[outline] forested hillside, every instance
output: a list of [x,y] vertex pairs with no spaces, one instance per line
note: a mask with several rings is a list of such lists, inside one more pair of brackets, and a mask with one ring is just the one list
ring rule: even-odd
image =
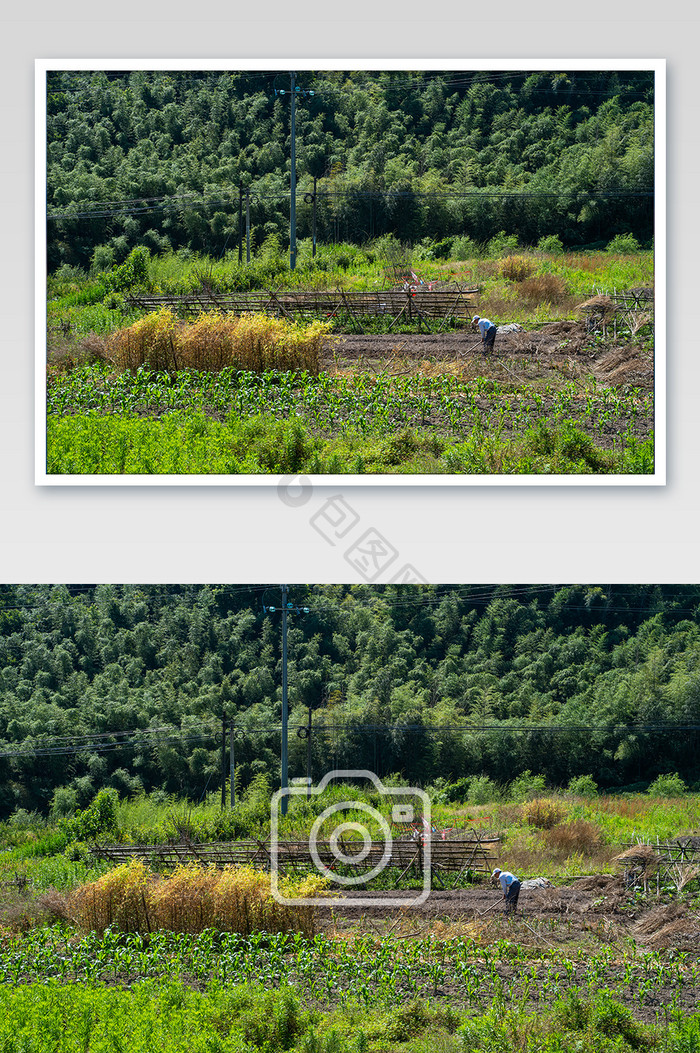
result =
[[[528,245],[555,233],[567,247],[607,243],[614,235],[629,232],[647,244],[653,235],[654,115],[652,72],[476,72],[454,71],[307,71],[299,74],[296,114],[297,221],[299,238],[311,236],[314,177],[317,181],[317,231],[319,240],[364,243],[389,232],[402,241],[415,242],[465,237],[480,244],[504,230]],[[290,197],[290,76],[278,72],[144,71],[54,71],[47,73],[48,262],[51,272],[62,264],[84,267],[122,262],[133,247],[144,243],[153,253],[183,249],[219,256],[236,248],[241,227],[239,194],[249,190],[253,252],[272,237],[288,244]]]
[[[700,779],[695,725],[700,726],[700,586],[550,586],[290,586],[289,632],[290,776],[305,774],[306,741],[296,734],[312,707],[313,772],[316,779],[333,767],[364,767],[427,784],[439,776],[456,778],[483,774],[504,783],[526,770],[541,773],[555,786],[586,773],[607,788],[649,781],[661,772],[678,771],[690,782]],[[112,785],[124,793],[158,789],[198,799],[218,786],[222,712],[235,720],[237,757],[242,786],[260,771],[278,779],[281,705],[281,598],[278,586],[40,586],[3,586],[0,590],[0,807],[5,815],[16,808],[47,809],[58,786],[83,805],[101,786]]]

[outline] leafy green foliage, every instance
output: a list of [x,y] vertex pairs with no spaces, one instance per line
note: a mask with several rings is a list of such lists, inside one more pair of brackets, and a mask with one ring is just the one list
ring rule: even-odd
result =
[[[450,1050],[518,1048],[560,1053],[588,1048],[597,1053],[619,1053],[655,1047],[663,1035],[665,1049],[694,1049],[700,1034],[700,1018],[694,1011],[694,985],[698,979],[698,963],[634,950],[541,949],[535,954],[508,938],[484,942],[470,937],[406,939],[366,935],[344,940],[321,934],[308,941],[299,934],[252,933],[249,937],[207,930],[197,936],[157,931],[145,937],[113,931],[69,939],[56,927],[5,940],[0,955],[0,1039],[8,1049],[17,1039],[39,1051],[60,1049],[150,1048],[155,1040],[166,1053],[181,1049],[208,1050],[218,1038],[218,1049],[310,1052],[373,1048],[387,1050],[435,1048],[436,1038],[455,1038]],[[662,1008],[666,1015],[654,1027],[636,1020],[638,1012]]]
[[546,782],[543,776],[538,774],[534,774],[528,769],[514,779],[509,788],[509,795],[512,800],[519,802],[528,801],[539,797],[546,792]]
[[537,243],[538,250],[547,254],[558,255],[563,253],[564,247],[559,236],[555,234],[542,237]]
[[[542,784],[559,787],[586,776],[604,790],[643,780],[642,791],[658,776],[674,771],[690,786],[700,779],[693,737],[672,730],[700,716],[696,668],[700,659],[700,591],[696,585],[296,586],[291,599],[311,611],[289,625],[289,683],[292,726],[307,723],[309,702],[313,706],[312,773],[315,779],[334,767],[366,768],[428,785],[441,775],[462,803],[485,803],[510,783],[520,798],[543,796]],[[258,776],[278,780],[281,649],[279,617],[263,611],[263,587],[119,585],[79,586],[13,585],[11,603],[18,617],[8,633],[0,634],[0,726],[5,753],[0,808],[15,821],[0,830],[4,843],[41,856],[54,833],[32,829],[32,812],[47,813],[57,788],[65,787],[78,815],[65,817],[61,841],[103,836],[115,819],[109,793],[90,805],[98,790],[112,789],[131,801],[128,816],[118,804],[116,825],[133,836],[157,825],[159,839],[179,838],[179,827],[207,841],[244,836],[255,829],[268,789],[241,801],[234,812],[222,814],[215,802],[188,820],[187,808],[169,797],[203,800],[219,787],[221,715],[225,709],[237,724],[236,757],[241,792]],[[307,744],[290,734],[290,775],[305,774]],[[42,754],[48,744],[83,736],[75,753]],[[676,831],[690,828],[692,817],[673,814]],[[142,733],[121,746],[119,733],[138,728]],[[266,607],[279,595],[274,587],[266,595]]]
[[143,246],[133,248],[125,261],[121,265],[110,270],[104,277],[104,284],[107,291],[116,292],[132,291],[147,284],[150,255],[149,250]]
[[[340,239],[357,244],[390,234],[415,244],[429,238],[434,259],[444,256],[447,240],[467,237],[497,253],[553,235],[572,247],[631,231],[639,242],[651,239],[653,215],[649,197],[654,175],[653,76],[645,71],[601,71],[473,73],[363,70],[324,72],[322,88],[297,107],[298,228],[301,239],[310,237],[314,215],[313,190],[317,178],[315,210],[318,241],[326,246]],[[102,71],[54,71],[47,75],[48,269],[110,262],[113,274],[139,245],[155,255],[176,249],[222,257],[238,240],[238,187],[250,190],[252,251],[270,272],[288,264],[282,246],[288,244],[289,103],[272,89],[276,74],[211,71],[134,71],[108,76]],[[300,73],[300,85],[310,87],[318,77]],[[113,276],[117,285],[132,279]]]
[[86,842],[113,837],[118,833],[117,813],[118,793],[112,788],[105,788],[97,793],[88,807],[78,812],[71,818],[63,820],[59,827],[73,840]]
[[598,790],[597,784],[591,775],[579,775],[570,780],[567,788],[569,793],[577,796],[593,798],[597,794]]
[[616,235],[606,246],[606,251],[613,254],[632,254],[639,251],[640,245],[634,235],[629,233]]
[[676,773],[660,774],[650,785],[647,792],[651,795],[659,797],[675,797],[682,796],[687,793],[688,787],[681,777]]

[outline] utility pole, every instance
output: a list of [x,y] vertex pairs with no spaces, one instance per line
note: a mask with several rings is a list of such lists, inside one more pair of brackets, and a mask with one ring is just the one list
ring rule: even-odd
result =
[[233,717],[230,722],[230,748],[229,767],[230,789],[230,805],[232,809],[235,805],[235,768],[234,745],[234,737],[235,731]]
[[242,180],[239,183],[239,209],[238,238],[238,261],[240,265],[242,262],[242,213],[243,189]]
[[226,803],[226,746],[227,716],[226,711],[224,711],[222,717],[221,763],[221,809],[225,811]]
[[[290,214],[290,269],[295,270],[297,253],[296,240],[296,110],[296,99],[298,94],[306,97],[314,95],[314,91],[300,88],[296,86],[296,72],[290,72],[290,87],[291,99],[290,122],[291,141]],[[274,93],[283,96],[287,92],[283,89],[274,89]]]
[[249,189],[246,189],[246,262],[250,264],[250,193]]
[[[309,607],[300,608],[288,601],[288,585],[281,585],[282,599],[282,716],[281,739],[281,788],[284,792],[288,787],[288,689],[287,666],[287,617],[289,612],[304,614],[309,614]],[[280,803],[281,814],[286,816],[288,808],[288,795],[283,793]],[[277,610],[275,606],[263,607],[264,613],[276,614]]]
[[[281,762],[281,787],[284,792],[288,786],[288,707],[287,662],[287,605],[288,585],[282,585],[282,632],[283,636],[282,647],[282,719]],[[282,815],[287,815],[288,799],[286,793],[281,799],[281,809]]]
[[295,136],[295,106],[296,100],[295,73],[291,72],[291,191],[290,214],[290,269],[294,271],[296,263],[296,161]]
[[310,798],[311,792],[311,771],[312,749],[311,741],[312,727],[312,709],[309,703],[308,712],[307,745],[307,799]]

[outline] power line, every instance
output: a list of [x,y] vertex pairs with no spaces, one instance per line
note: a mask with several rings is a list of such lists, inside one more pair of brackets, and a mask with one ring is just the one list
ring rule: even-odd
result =
[[[350,187],[336,190],[316,190],[317,199],[336,200],[346,198],[353,200],[364,199],[454,200],[471,198],[518,199],[561,199],[587,197],[610,198],[653,198],[655,191],[650,188],[633,190],[621,188],[601,189],[528,190],[481,187],[469,190],[422,191],[418,190],[361,190]],[[60,212],[47,212],[47,220],[108,218],[119,215],[139,215],[166,211],[176,203],[200,207],[213,207],[217,205],[235,205],[234,195],[239,193],[232,188],[230,199],[219,196],[213,198],[197,197],[193,195],[176,195],[153,199],[124,199],[123,206],[104,208],[102,202],[96,202],[95,208],[82,211],[68,210]],[[249,191],[251,203],[264,203],[291,199],[289,191],[282,190],[275,192]],[[140,205],[141,200],[159,203]]]
[[[516,725],[504,723],[477,724],[470,722],[444,724],[402,723],[329,723],[322,720],[313,725],[313,733],[343,732],[351,735],[376,733],[441,735],[447,732],[474,735],[497,733],[519,735],[563,735],[575,733],[614,735],[635,733],[657,734],[700,731],[700,723],[694,722],[677,723],[667,722],[629,723]],[[213,726],[210,731],[184,734],[171,730],[159,738],[152,739],[145,728],[126,741],[111,743],[82,742],[73,746],[61,745],[54,747],[44,744],[0,749],[0,758],[71,756],[87,752],[104,753],[129,748],[173,743],[177,745],[206,740],[216,745],[219,729]],[[250,735],[280,735],[283,729],[281,724],[249,726],[237,721],[236,733],[244,737]],[[288,723],[289,732],[308,729],[308,723]]]
[[[371,88],[397,87],[405,94],[424,94],[434,83],[446,89],[484,85],[511,86],[511,82],[539,75],[573,77],[574,81],[560,82],[553,86],[528,87],[527,94],[544,94],[565,97],[569,95],[622,95],[626,98],[646,98],[652,89],[633,90],[629,81],[631,75],[645,73],[653,78],[653,70],[575,70],[543,69],[498,71],[485,69],[468,71],[420,69],[402,71],[374,69],[354,70],[301,71],[309,78],[321,72],[326,79],[335,74],[371,77],[365,84],[333,83],[327,79],[312,90],[320,97],[335,93],[343,97],[364,96]],[[117,80],[148,75],[170,87],[184,84],[201,85],[226,78],[233,87],[237,78],[253,81],[268,80],[286,74],[285,70],[258,71],[239,69],[204,69],[198,72],[162,69],[143,69],[126,70],[47,70],[47,95],[86,94],[117,85]],[[52,77],[71,75],[87,77],[107,77],[108,85],[96,82],[81,86],[54,86],[50,84]],[[623,82],[609,89],[591,88],[585,85],[616,73]],[[127,81],[123,90],[132,90]]]
[[54,747],[40,743],[33,746],[19,746],[14,749],[8,748],[0,749],[0,758],[37,757],[52,757],[73,756],[87,752],[101,754],[126,749],[135,749],[141,746],[149,746],[173,743],[180,744],[200,741],[202,742],[215,740],[218,733],[215,728],[208,732],[202,732],[183,734],[172,731],[158,738],[151,737],[145,729],[137,735],[125,740],[116,742],[101,742],[84,741],[72,746],[67,744]]

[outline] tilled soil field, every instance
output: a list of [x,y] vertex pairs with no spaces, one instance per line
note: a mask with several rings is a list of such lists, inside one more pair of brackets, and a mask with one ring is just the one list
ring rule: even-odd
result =
[[[473,921],[486,925],[505,921],[527,939],[528,925],[548,923],[548,941],[570,940],[594,931],[610,942],[631,937],[638,944],[657,950],[671,948],[682,949],[700,954],[700,917],[682,901],[660,902],[652,896],[637,900],[626,888],[620,876],[601,875],[574,880],[571,884],[521,890],[516,917],[505,917],[502,899],[497,888],[488,885],[454,890],[433,890],[425,902],[413,905],[421,890],[395,892],[383,891],[368,893],[351,889],[343,893],[343,899],[359,901],[357,906],[332,903],[318,910],[321,927],[355,928],[360,922],[392,928],[403,925],[423,929],[438,921],[448,926]],[[368,898],[387,901],[387,905],[367,905],[364,901]],[[390,901],[406,896],[406,905],[400,906]]]
[[343,371],[364,368],[375,371],[425,368],[434,372],[445,371],[467,377],[478,375],[504,382],[546,380],[555,375],[561,380],[562,374],[571,379],[593,376],[598,383],[618,388],[638,388],[645,391],[654,391],[654,358],[634,344],[594,343],[583,322],[562,321],[544,325],[540,331],[498,334],[493,355],[483,356],[480,342],[472,332],[434,334],[368,335],[350,334],[331,338],[325,350],[324,369]]

